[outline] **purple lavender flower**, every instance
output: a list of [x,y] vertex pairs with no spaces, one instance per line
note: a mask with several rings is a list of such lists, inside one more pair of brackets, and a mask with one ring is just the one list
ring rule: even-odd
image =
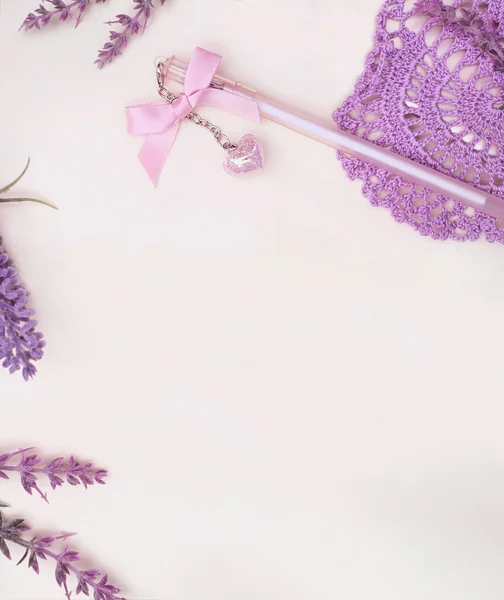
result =
[[[114,20],[107,22],[108,26],[117,24],[122,27],[122,31],[111,30],[109,34],[109,40],[98,53],[98,58],[95,62],[100,69],[115,58],[120,55],[127,46],[129,37],[137,35],[144,32],[151,15],[151,11],[153,7],[152,0],[134,0],[134,9],[136,12],[133,17],[125,14],[118,14]],[[166,0],[160,0],[161,7],[164,5]]]
[[36,374],[37,370],[33,363],[43,357],[43,349],[45,345],[42,333],[36,331],[37,321],[33,319],[34,313],[32,309],[27,308],[28,298],[27,292],[22,286],[17,275],[17,272],[3,247],[2,239],[0,237],[0,359],[3,367],[8,368],[11,374],[21,369],[24,379],[28,380]]
[[[38,479],[42,476],[47,477],[53,490],[63,485],[65,481],[72,486],[82,485],[86,488],[94,484],[105,484],[104,479],[107,475],[107,471],[95,468],[92,463],[79,464],[72,456],[67,460],[62,457],[55,458],[50,462],[44,462],[35,454],[28,454],[34,448],[27,448],[11,453],[7,453],[0,456],[0,479],[9,479],[8,473],[18,473],[21,479],[21,483],[26,492],[31,495],[35,490],[47,502],[47,496],[38,486]],[[19,458],[16,464],[12,464],[13,458]]]
[[414,7],[415,12],[419,12],[428,16],[432,18],[446,14],[448,8],[454,11],[453,7],[445,5],[441,0],[418,0]]
[[418,0],[413,11],[426,15],[436,24],[440,25],[449,30],[451,34],[458,36],[467,35],[472,41],[474,46],[491,59],[497,71],[504,72],[504,49],[499,42],[498,23],[491,18],[488,13],[483,16],[472,10],[469,2],[466,8],[463,4],[456,8],[446,4],[441,0]]
[[[33,362],[42,358],[45,344],[42,334],[36,331],[37,321],[33,320],[34,311],[27,308],[28,294],[19,281],[16,270],[3,246],[2,238],[0,236],[0,359],[3,367],[8,368],[11,374],[21,369],[25,381],[31,378],[37,373]],[[0,196],[0,203],[33,202],[56,208],[48,202],[34,198],[23,197],[17,198]],[[22,173],[13,181],[0,189],[0,195],[10,190],[24,175],[30,165],[29,159]]]
[[71,579],[75,579],[75,591],[76,595],[81,593],[86,596],[93,595],[94,600],[125,600],[116,596],[121,590],[108,582],[108,576],[95,569],[82,569],[77,564],[80,560],[79,553],[66,547],[59,551],[56,547],[58,543],[68,538],[70,534],[65,534],[57,536],[49,536],[38,538],[26,539],[22,534],[30,530],[23,519],[16,519],[4,523],[3,518],[0,511],[0,551],[6,558],[11,559],[9,545],[16,545],[25,549],[24,553],[17,564],[21,564],[28,558],[27,566],[39,575],[39,560],[51,560],[55,562],[55,578],[59,587],[63,588],[67,600],[71,600]]
[[[73,0],[67,3],[62,0],[42,0],[43,3],[32,13],[29,13],[19,28],[28,31],[33,28],[40,29],[48,25],[53,19],[56,21],[67,21],[77,14],[76,27],[79,25],[85,12],[92,0]],[[55,7],[49,11],[44,5],[45,1]],[[107,0],[95,0],[96,3],[100,2],[104,2]]]
[[[108,21],[107,25],[121,25],[122,31],[111,30],[109,34],[109,40],[99,52],[95,63],[100,69],[120,55],[127,46],[129,38],[144,32],[150,18],[153,7],[153,0],[133,0],[135,14],[131,16],[124,14],[117,15],[114,20]],[[66,21],[76,17],[76,28],[81,21],[85,12],[93,0],[73,0],[65,2],[64,0],[42,0],[42,2],[34,12],[29,13],[21,25],[20,30],[40,29],[55,21]],[[161,7],[165,4],[166,0],[159,0]],[[46,3],[52,5],[52,10],[46,7]],[[94,0],[96,4],[107,0]]]

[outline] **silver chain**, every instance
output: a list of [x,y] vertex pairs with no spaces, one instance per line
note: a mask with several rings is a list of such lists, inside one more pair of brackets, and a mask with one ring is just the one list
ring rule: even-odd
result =
[[[211,133],[216,141],[224,150],[228,151],[236,149],[236,145],[232,143],[228,136],[223,133],[219,127],[211,123],[194,112],[191,112],[186,115],[185,119],[205,129]],[[156,69],[157,80],[158,84],[158,94],[169,104],[173,103],[178,98],[175,94],[164,87],[161,66],[159,65]]]

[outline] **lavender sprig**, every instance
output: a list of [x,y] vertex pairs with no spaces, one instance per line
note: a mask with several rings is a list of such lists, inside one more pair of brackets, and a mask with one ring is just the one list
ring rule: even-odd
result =
[[[2,366],[8,369],[11,374],[21,369],[24,379],[28,380],[36,374],[37,370],[33,363],[43,357],[43,349],[45,345],[42,334],[36,331],[37,321],[33,319],[34,311],[27,308],[28,294],[21,284],[14,266],[3,246],[2,238],[0,236],[0,359]],[[34,198],[24,197],[19,198],[2,196],[21,180],[30,165],[29,159],[22,173],[10,183],[0,189],[0,203],[27,202],[33,202],[46,205],[57,210],[57,208],[48,202]]]
[[481,49],[481,53],[486,55],[493,61],[496,71],[504,72],[504,49],[499,42],[498,25],[488,14],[483,18],[475,12],[470,10],[464,6],[454,7],[446,4],[441,0],[418,0],[415,6],[414,11],[428,16],[434,23],[450,29],[454,35],[467,35],[472,39],[474,46]]
[[[43,3],[33,12],[28,14],[19,29],[28,31],[34,28],[39,29],[48,25],[52,20],[65,21],[71,19],[74,15],[74,9],[76,9],[77,16],[75,28],[79,25],[87,8],[91,4],[92,0],[73,0],[67,3],[62,0],[42,0]],[[44,2],[51,4],[54,8],[50,11],[44,6]],[[96,3],[103,2],[107,0],[95,0]]]
[[[104,479],[107,475],[107,471],[95,468],[92,463],[79,464],[72,455],[67,461],[62,457],[56,458],[50,462],[44,462],[35,454],[28,454],[34,448],[27,448],[0,456],[0,479],[9,479],[8,473],[18,473],[21,479],[21,485],[30,496],[35,491],[47,502],[47,496],[38,485],[38,481],[41,476],[47,477],[53,490],[63,485],[65,481],[72,486],[82,485],[86,488],[96,483],[101,485],[105,484]],[[20,458],[16,463],[12,464],[14,458]]]
[[28,539],[22,535],[31,529],[25,523],[23,519],[16,519],[4,523],[3,518],[0,511],[0,551],[6,558],[11,559],[9,545],[13,544],[24,548],[25,552],[17,564],[19,565],[28,558],[28,567],[39,575],[39,559],[55,561],[55,578],[57,583],[64,591],[67,600],[71,600],[71,575],[75,580],[75,591],[76,595],[81,593],[86,596],[93,595],[94,600],[125,600],[116,596],[121,590],[108,582],[108,576],[95,569],[82,569],[75,564],[80,560],[79,553],[66,546],[60,553],[54,548],[57,542],[68,538],[69,534]]
[[32,309],[27,308],[28,298],[27,292],[22,286],[17,275],[17,272],[8,255],[3,248],[2,240],[0,236],[0,358],[2,366],[8,369],[11,374],[21,369],[23,377],[27,381],[35,375],[37,370],[33,363],[43,358],[43,349],[45,345],[42,333],[36,331],[37,321],[33,319],[34,313]]
[[[109,34],[109,40],[98,53],[98,57],[95,63],[100,70],[107,64],[113,61],[113,59],[122,54],[123,50],[127,47],[129,38],[144,32],[148,23],[153,7],[152,0],[134,0],[134,10],[137,12],[132,16],[121,14],[116,15],[115,19],[107,22],[108,26],[117,24],[123,27],[121,31],[111,30]],[[160,0],[160,5],[163,6],[166,0]]]
[[[109,34],[109,39],[98,53],[98,57],[95,63],[100,69],[120,55],[128,45],[129,38],[144,32],[151,16],[151,12],[154,7],[153,0],[133,0],[135,14],[131,16],[124,14],[117,15],[115,19],[107,22],[109,26],[120,25],[122,29],[118,31],[112,29]],[[76,27],[80,24],[85,12],[93,1],[93,0],[43,0],[38,8],[29,13],[21,25],[20,30],[28,31],[34,29],[40,30],[54,21],[67,21],[76,17]],[[161,7],[165,4],[166,0],[159,0]],[[104,2],[107,0],[95,0],[94,3]],[[46,3],[52,5],[50,9],[46,8]]]

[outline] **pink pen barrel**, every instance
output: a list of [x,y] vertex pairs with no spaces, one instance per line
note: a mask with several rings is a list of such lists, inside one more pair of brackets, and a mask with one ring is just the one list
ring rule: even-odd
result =
[[414,183],[481,211],[498,219],[504,219],[504,200],[498,197],[490,195],[463,182],[390,151],[362,138],[341,130],[334,125],[330,125],[310,115],[306,115],[291,108],[256,94],[255,99],[259,104],[261,115],[273,121],[329,146],[371,163],[403,177],[406,181]]
[[[376,165],[402,177],[407,181],[426,188],[499,219],[504,220],[504,200],[496,196],[490,195],[468,184],[401,156],[360,137],[340,130],[333,123],[329,123],[262,95],[255,90],[235,81],[216,75],[210,86],[257,101],[261,116],[331,147]],[[161,71],[164,78],[183,83],[188,64],[176,57],[156,59],[156,65]]]

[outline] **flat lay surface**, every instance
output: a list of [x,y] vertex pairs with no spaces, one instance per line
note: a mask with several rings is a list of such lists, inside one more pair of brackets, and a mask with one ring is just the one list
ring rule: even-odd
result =
[[[1,495],[38,530],[75,531],[82,556],[104,568],[130,600],[326,600],[342,597],[354,600],[501,599],[503,585],[504,515],[503,364],[504,248],[499,244],[442,242],[423,237],[362,198],[360,183],[349,181],[332,150],[269,122],[256,124],[215,108],[197,110],[236,140],[251,132],[263,144],[265,168],[243,179],[228,176],[221,167],[226,156],[208,132],[184,122],[155,190],[137,159],[142,138],[126,134],[124,106],[157,100],[154,58],[176,54],[188,60],[197,45],[223,55],[222,73],[331,121],[331,114],[351,92],[371,45],[378,0],[289,0],[170,0],[156,11],[143,37],[131,41],[123,56],[101,71],[92,64],[108,33],[103,22],[132,7],[130,0],[112,0],[92,6],[76,31],[71,22],[26,33],[17,31],[26,14],[36,7],[33,0],[2,0],[0,7],[0,186],[21,171],[29,155],[32,163],[17,192],[41,197],[59,206],[59,213],[38,205],[0,205],[0,235],[27,288],[48,346],[33,382],[0,371],[1,452],[29,445],[48,457],[72,453],[110,471],[106,487],[55,490],[49,504],[0,479]],[[44,563],[39,576],[0,557],[0,600],[51,600],[64,597]]]

